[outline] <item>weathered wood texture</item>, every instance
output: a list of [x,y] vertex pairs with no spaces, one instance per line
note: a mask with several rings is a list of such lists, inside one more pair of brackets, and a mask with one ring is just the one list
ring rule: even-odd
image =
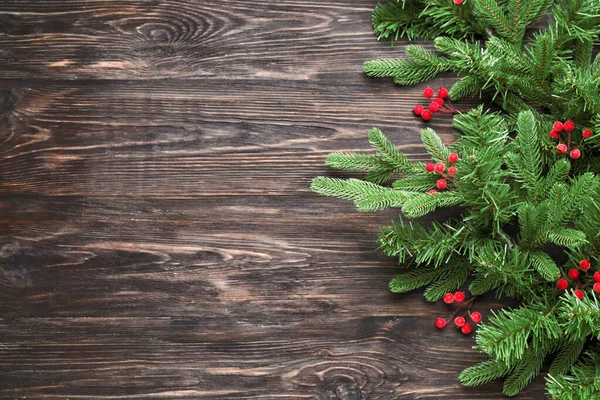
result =
[[[388,223],[395,213],[358,214],[349,203],[316,196],[307,189],[314,175],[335,175],[323,165],[328,151],[366,149],[366,130],[377,125],[416,159],[424,157],[419,141],[420,123],[409,114],[423,87],[399,88],[388,80],[369,80],[360,70],[364,59],[401,55],[401,45],[393,49],[378,44],[370,31],[370,12],[377,0],[285,0],[275,1],[197,0],[178,1],[124,0],[2,0],[0,10],[0,399],[83,399],[502,399],[499,382],[477,389],[460,388],[455,377],[465,367],[482,359],[471,347],[475,341],[450,329],[440,332],[433,327],[434,317],[450,314],[443,304],[426,304],[419,293],[398,297],[387,292],[387,283],[396,271],[395,262],[375,252],[378,226]],[[543,399],[543,383],[540,378],[518,398]],[[449,116],[437,116],[430,124],[449,139]],[[482,310],[501,305],[483,301],[477,307]]]

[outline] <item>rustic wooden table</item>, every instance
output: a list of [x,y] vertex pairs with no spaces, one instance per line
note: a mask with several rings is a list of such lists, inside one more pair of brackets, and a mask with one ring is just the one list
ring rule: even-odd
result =
[[[422,124],[409,114],[423,87],[399,88],[389,80],[369,80],[361,71],[363,60],[402,55],[402,45],[393,49],[378,44],[370,29],[370,13],[377,0],[291,0],[269,1],[215,0],[3,0],[0,6],[0,360],[0,399],[438,399],[502,399],[499,382],[480,389],[461,389],[455,377],[465,367],[483,358],[471,348],[475,341],[450,329],[440,332],[433,327],[435,317],[449,314],[443,304],[427,304],[419,293],[403,296],[390,295],[386,285],[397,269],[396,262],[375,252],[378,226],[388,223],[397,213],[357,214],[350,203],[317,196],[308,191],[311,177],[335,174],[323,165],[328,151],[367,149],[366,131],[377,125],[416,159],[425,158],[418,139]],[[519,399],[543,399],[543,380],[539,378]],[[450,140],[449,117],[442,115],[429,124]],[[483,301],[477,306],[482,310],[500,305]]]

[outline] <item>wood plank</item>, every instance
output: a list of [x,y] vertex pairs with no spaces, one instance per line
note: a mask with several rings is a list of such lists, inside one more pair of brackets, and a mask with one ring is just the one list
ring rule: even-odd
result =
[[[333,150],[369,150],[365,134],[373,125],[383,129],[403,150],[420,160],[425,156],[419,137],[420,128],[432,126],[448,141],[452,140],[449,115],[438,115],[429,125],[415,120],[410,110],[419,97],[414,91],[398,90],[392,85],[382,85],[381,97],[366,96],[364,77],[359,72],[341,93],[338,85],[327,87],[310,82],[299,84],[292,90],[285,84],[263,82],[259,85],[244,83],[182,81],[136,82],[109,81],[77,83],[65,81],[55,83],[31,82],[27,87],[11,82],[4,83],[4,90],[12,100],[4,117],[8,126],[0,139],[0,173],[6,178],[0,185],[9,185],[11,190],[57,195],[110,196],[117,192],[133,196],[147,196],[156,193],[162,197],[194,198],[232,193],[247,195],[288,195],[307,189],[311,177],[328,172],[323,163],[324,155]],[[153,190],[164,185],[171,186],[167,193]],[[82,171],[89,171],[82,180]]]
[[208,79],[216,77],[229,77],[236,80],[260,79],[265,78],[284,81],[303,80],[325,77],[330,80],[344,78],[339,73],[352,73],[359,53],[361,59],[383,54],[384,48],[377,45],[370,28],[370,12],[377,2],[345,0],[323,2],[317,0],[303,1],[293,0],[273,1],[196,0],[174,1],[108,0],[104,1],[58,0],[25,3],[18,0],[4,0],[0,9],[0,74],[10,78],[32,78],[40,75],[75,80],[88,78],[133,79],[180,78]]
[[[351,176],[326,169],[323,158],[332,150],[367,150],[366,131],[378,125],[415,160],[426,157],[418,136],[421,128],[430,125],[451,142],[450,115],[438,115],[426,125],[411,115],[412,105],[422,101],[422,85],[401,89],[388,80],[367,79],[361,72],[362,60],[402,53],[377,44],[370,30],[370,11],[377,1],[350,0],[255,2],[232,0],[190,1],[78,0],[31,2],[4,0],[0,6],[0,377],[0,399],[370,399],[503,399],[499,381],[476,389],[461,388],[455,379],[461,370],[483,358],[472,347],[475,341],[450,329],[440,332],[433,327],[434,318],[452,313],[446,305],[425,303],[421,293],[393,296],[386,287],[398,269],[395,261],[376,252],[377,229],[397,216],[397,210],[361,215],[347,202],[317,196],[309,191],[310,180],[316,175]],[[543,379],[539,379],[517,399],[543,399]],[[506,305],[491,297],[476,302],[481,311]],[[447,85],[455,78],[445,77],[435,84]],[[435,214],[443,219],[457,210]]]

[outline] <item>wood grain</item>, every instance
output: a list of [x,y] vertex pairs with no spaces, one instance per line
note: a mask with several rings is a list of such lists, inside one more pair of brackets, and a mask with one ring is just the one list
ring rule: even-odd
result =
[[[409,114],[423,87],[399,88],[389,81],[367,79],[360,70],[365,59],[401,55],[401,45],[393,49],[378,44],[370,31],[370,11],[377,1],[340,0],[336,1],[145,1],[79,0],[31,2],[4,0],[0,6],[0,365],[0,399],[8,399],[426,399],[502,399],[500,382],[475,389],[460,388],[455,378],[462,369],[483,359],[472,347],[475,341],[450,329],[440,332],[433,327],[435,317],[450,314],[445,305],[425,303],[420,293],[399,296],[387,292],[388,281],[397,271],[396,262],[376,252],[377,229],[398,215],[393,211],[370,214],[356,213],[351,204],[314,195],[308,189],[312,176],[350,176],[327,170],[323,159],[329,151],[367,149],[366,131],[378,125],[414,159],[425,159],[418,132],[424,126]],[[450,117],[437,115],[429,124],[451,142]],[[518,399],[543,399],[543,379],[538,378]],[[485,298],[476,306],[483,311],[504,305]],[[448,76],[435,84],[449,84],[453,78]]]

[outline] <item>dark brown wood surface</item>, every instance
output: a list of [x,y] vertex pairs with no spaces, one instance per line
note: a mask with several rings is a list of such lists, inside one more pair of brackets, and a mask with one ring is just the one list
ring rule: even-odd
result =
[[[360,215],[350,203],[314,195],[309,190],[311,177],[336,174],[323,165],[329,151],[367,149],[366,131],[377,125],[416,160],[425,156],[418,137],[422,124],[410,115],[424,85],[401,89],[388,80],[369,80],[361,71],[363,60],[402,55],[402,48],[379,45],[371,32],[370,13],[377,0],[186,0],[2,0],[0,8],[0,399],[440,399],[502,399],[500,382],[475,389],[462,389],[455,378],[462,369],[483,359],[472,347],[475,340],[450,329],[440,332],[433,327],[434,318],[450,314],[445,305],[425,303],[420,293],[399,296],[388,293],[387,283],[397,270],[396,262],[377,253],[375,241],[379,226],[389,223],[396,211]],[[543,381],[540,377],[518,399],[543,399]],[[450,141],[449,116],[436,116],[430,124]],[[480,300],[476,307],[486,313],[502,304]],[[435,84],[450,84],[451,76]]]

